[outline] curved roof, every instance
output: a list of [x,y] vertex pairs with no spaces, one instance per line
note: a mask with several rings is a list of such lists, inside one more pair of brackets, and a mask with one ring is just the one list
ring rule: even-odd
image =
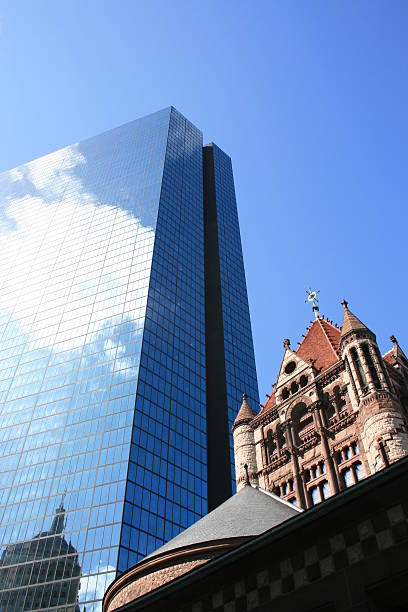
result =
[[206,542],[232,538],[240,538],[258,535],[283,522],[297,515],[301,511],[289,503],[282,500],[278,497],[261,489],[247,485],[221,505],[148,556],[151,557],[183,547]]

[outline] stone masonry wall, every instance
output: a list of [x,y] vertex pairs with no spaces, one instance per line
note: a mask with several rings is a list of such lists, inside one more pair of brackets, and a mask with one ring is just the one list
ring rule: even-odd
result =
[[408,454],[408,436],[403,418],[398,412],[384,411],[378,411],[364,421],[362,428],[362,441],[366,452],[366,456],[372,473],[377,472],[385,467],[384,462],[379,446],[379,441],[383,442],[389,462],[393,463]]
[[234,442],[235,469],[236,473],[236,481],[237,491],[238,491],[245,486],[246,474],[243,466],[247,463],[250,480],[252,484],[258,485],[257,468],[254,433],[254,432],[250,424],[242,423],[236,427],[233,434]]
[[113,597],[107,608],[107,612],[112,612],[118,608],[167,583],[186,573],[196,567],[201,566],[217,554],[205,554],[201,558],[190,560],[185,560],[175,564],[160,568],[148,574],[142,575],[120,590],[118,594]]

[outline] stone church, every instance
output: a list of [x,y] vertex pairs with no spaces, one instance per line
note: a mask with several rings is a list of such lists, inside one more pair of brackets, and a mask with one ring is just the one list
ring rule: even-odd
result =
[[347,302],[343,299],[344,315],[342,328],[319,314],[318,307],[314,305],[315,317],[296,350],[292,348],[288,339],[283,340],[284,354],[276,382],[261,411],[255,415],[244,396],[242,405],[233,426],[237,483],[237,491],[245,485],[247,467],[251,483],[273,493],[301,508],[307,509],[404,457],[408,452],[408,360],[394,336],[390,336],[393,348],[381,356],[374,333],[351,312]]

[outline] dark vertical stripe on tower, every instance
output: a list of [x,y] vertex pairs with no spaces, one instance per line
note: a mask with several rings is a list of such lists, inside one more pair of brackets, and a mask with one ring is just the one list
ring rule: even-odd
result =
[[217,210],[213,148],[211,144],[203,147],[203,191],[204,197],[205,281],[206,361],[207,430],[207,464],[208,486],[208,506],[209,512],[232,495],[230,463],[227,395],[221,289]]

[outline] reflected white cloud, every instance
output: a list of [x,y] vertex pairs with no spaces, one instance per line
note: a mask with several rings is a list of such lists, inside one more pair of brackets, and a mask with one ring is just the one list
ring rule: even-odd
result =
[[[12,314],[13,325],[18,325],[20,333],[26,334],[35,348],[45,348],[54,343],[54,350],[80,350],[85,342],[90,342],[89,325],[92,329],[91,334],[95,338],[110,319],[109,326],[134,317],[130,302],[139,308],[145,306],[147,293],[146,282],[148,271],[144,274],[146,263],[135,251],[136,240],[142,240],[145,249],[153,249],[154,229],[141,226],[140,220],[127,211],[99,202],[92,193],[87,192],[81,180],[75,174],[75,168],[87,162],[75,145],[9,172],[11,181],[23,181],[27,192],[24,196],[10,199],[5,213],[12,230],[0,233],[0,251],[3,264],[0,268],[0,283],[3,289],[0,307]],[[123,296],[125,289],[131,308],[127,311]],[[117,356],[122,359],[125,352],[120,344]],[[122,298],[114,298],[122,286]],[[94,298],[98,288],[98,302]],[[15,272],[10,276],[10,265]]]

